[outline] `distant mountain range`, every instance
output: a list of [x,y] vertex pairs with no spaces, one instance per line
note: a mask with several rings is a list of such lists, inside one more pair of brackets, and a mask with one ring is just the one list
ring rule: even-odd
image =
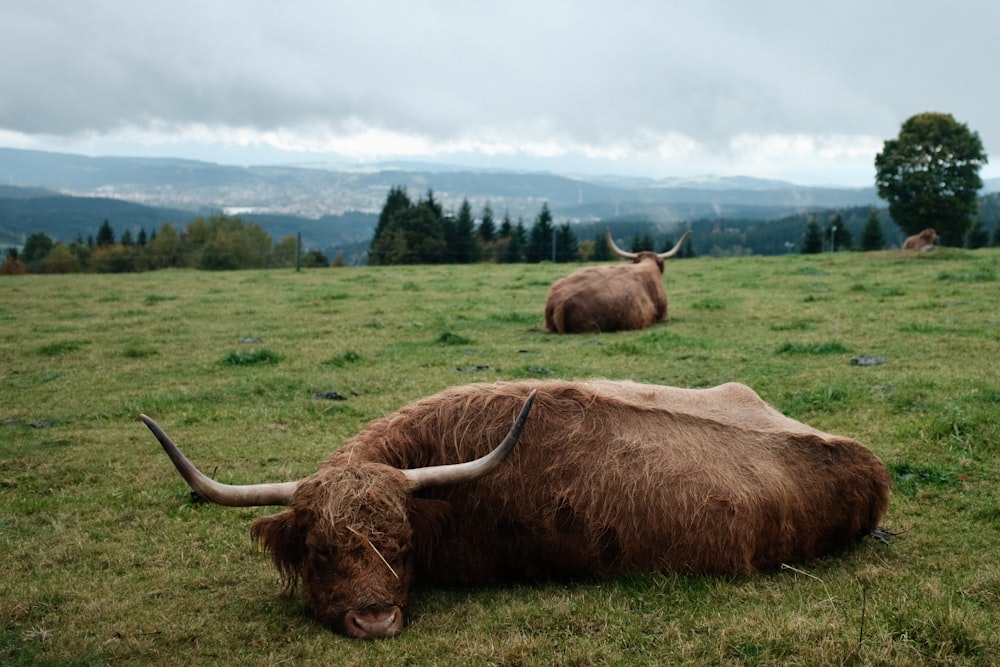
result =
[[779,210],[877,204],[874,188],[815,188],[777,181],[741,177],[723,178],[709,177],[660,180],[624,177],[575,177],[536,172],[480,171],[418,163],[381,163],[355,168],[321,165],[238,167],[189,160],[84,156],[0,148],[0,184],[45,188],[80,196],[101,196],[155,206],[192,210],[202,209],[256,211],[314,217],[350,211],[379,212],[390,186],[405,186],[415,198],[424,195],[429,188],[446,209],[455,209],[467,198],[476,210],[488,201],[495,212],[527,217],[536,215],[542,202],[547,202],[554,215],[572,220],[655,211],[663,221],[682,220],[694,215],[769,217]]
[[141,227],[152,230],[167,220],[182,228],[193,216],[221,212],[238,214],[265,227],[275,239],[299,230],[310,246],[326,248],[367,242],[390,187],[404,186],[415,200],[431,190],[446,210],[455,211],[466,198],[477,215],[489,203],[498,222],[506,214],[529,225],[546,202],[557,221],[588,223],[642,219],[664,228],[689,220],[770,220],[810,211],[881,205],[874,188],[805,187],[786,182],[742,177],[647,179],[615,176],[579,177],[534,172],[488,171],[415,163],[389,163],[349,167],[318,164],[243,167],[169,158],[96,157],[0,148],[0,244],[22,242],[26,235],[40,230],[62,241],[92,235],[106,218],[118,232]]

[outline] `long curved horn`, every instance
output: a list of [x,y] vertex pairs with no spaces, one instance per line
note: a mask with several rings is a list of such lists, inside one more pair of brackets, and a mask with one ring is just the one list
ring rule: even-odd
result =
[[193,465],[155,422],[143,413],[139,417],[156,437],[182,477],[197,494],[205,499],[225,506],[240,507],[270,505],[288,505],[299,482],[292,482],[246,485],[230,485],[217,482],[204,475]]
[[607,235],[607,239],[610,249],[616,254],[625,259],[634,260],[638,257],[638,253],[627,252],[621,249],[615,244],[610,231],[610,227],[606,228]]
[[686,239],[690,236],[691,232],[692,231],[688,230],[684,234],[671,250],[663,253],[658,253],[658,256],[662,259],[667,259],[675,256],[679,251]]
[[533,390],[525,401],[510,431],[501,443],[487,455],[469,462],[411,469],[403,471],[411,486],[411,490],[415,491],[425,487],[450,485],[477,480],[494,472],[508,457],[514,449],[537,395],[537,390]]

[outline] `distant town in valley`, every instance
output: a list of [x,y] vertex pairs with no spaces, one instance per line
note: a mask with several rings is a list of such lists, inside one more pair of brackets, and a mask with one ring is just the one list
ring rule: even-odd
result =
[[[120,236],[153,235],[166,222],[179,230],[198,217],[228,216],[261,226],[276,243],[294,234],[307,249],[352,265],[363,263],[389,189],[404,188],[415,201],[430,194],[447,215],[455,215],[466,202],[477,220],[488,210],[499,221],[505,218],[529,228],[544,206],[558,225],[569,225],[580,241],[595,239],[610,225],[627,238],[644,235],[654,240],[676,238],[686,229],[692,229],[693,254],[723,256],[795,252],[810,220],[826,228],[834,217],[857,238],[874,208],[882,218],[887,246],[900,246],[903,236],[891,221],[873,186],[862,188],[814,187],[744,176],[655,179],[616,176],[586,177],[537,172],[483,171],[418,163],[386,163],[349,167],[318,164],[244,167],[168,158],[95,157],[0,148],[0,248],[22,246],[29,235],[40,232],[63,244],[93,238],[105,222]],[[986,181],[980,207],[985,228],[994,230],[1000,217],[1000,180]]]

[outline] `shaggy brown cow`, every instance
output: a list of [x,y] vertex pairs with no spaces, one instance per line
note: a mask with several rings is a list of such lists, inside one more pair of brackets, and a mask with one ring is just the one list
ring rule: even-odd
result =
[[608,229],[606,238],[612,250],[622,258],[632,260],[630,265],[588,267],[580,269],[554,283],[549,292],[545,309],[544,331],[558,333],[586,333],[641,329],[668,318],[667,297],[663,284],[664,260],[676,255],[690,234],[686,232],[670,251],[662,253],[647,251],[632,253],[617,248]]
[[918,234],[910,236],[903,242],[902,250],[924,250],[933,248],[938,236],[933,228],[926,228]]
[[150,418],[142,416],[189,484],[200,496],[227,505],[288,504],[289,510],[253,521],[252,535],[269,552],[290,589],[302,580],[312,609],[323,623],[354,638],[393,636],[405,628],[411,583],[470,584],[611,576],[626,572],[747,573],[813,558],[850,544],[876,529],[887,507],[890,478],[883,463],[858,441],[820,431],[778,413],[747,386],[731,383],[708,389],[685,389],[611,381],[572,382],[555,380],[466,385],[426,398],[373,422],[331,455],[316,473],[295,482],[234,487],[214,482],[197,471]]

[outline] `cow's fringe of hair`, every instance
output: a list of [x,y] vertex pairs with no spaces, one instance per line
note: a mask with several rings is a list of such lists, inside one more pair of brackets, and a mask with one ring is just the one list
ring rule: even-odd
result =
[[364,535],[354,528],[348,525],[347,527],[349,531],[365,541],[372,550],[395,578],[399,580],[400,578],[398,574],[381,552],[372,542],[370,538]]
[[378,536],[406,521],[409,495],[403,474],[394,474],[383,464],[366,461],[356,461],[348,466],[325,466],[316,474],[304,480],[296,497],[296,503],[315,511],[317,521],[327,525],[344,528],[359,535]]
[[[272,516],[254,520],[251,529],[251,537],[259,549],[269,553],[282,581],[285,593],[293,593],[301,579],[307,530],[312,531],[310,539],[318,541],[312,548],[332,554],[345,547],[351,537],[368,546],[398,579],[398,575],[372,541],[376,537],[396,533],[407,518],[406,513],[408,494],[401,474],[387,474],[386,466],[362,461],[349,466],[325,465],[315,474],[302,480],[293,499],[293,508]],[[319,527],[325,528],[325,533],[317,533]]]
[[301,564],[304,546],[292,511],[287,510],[278,514],[257,519],[251,524],[251,539],[258,550],[269,554],[273,563],[278,571],[284,594],[290,594],[294,592],[300,579]]

